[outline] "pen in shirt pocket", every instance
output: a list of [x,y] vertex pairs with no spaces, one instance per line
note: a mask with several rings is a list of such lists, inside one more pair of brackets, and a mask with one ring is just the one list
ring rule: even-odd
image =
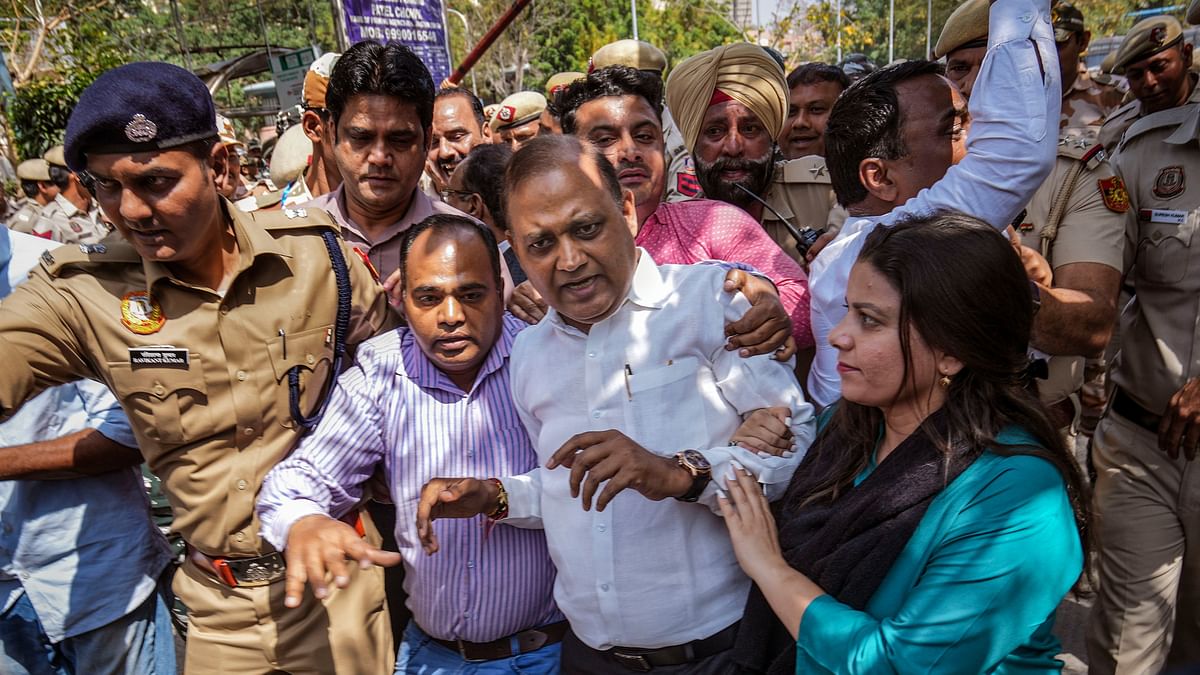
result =
[[633,372],[630,365],[627,362],[624,366],[624,374],[625,386],[628,400],[632,402],[633,394],[631,384],[631,379]]

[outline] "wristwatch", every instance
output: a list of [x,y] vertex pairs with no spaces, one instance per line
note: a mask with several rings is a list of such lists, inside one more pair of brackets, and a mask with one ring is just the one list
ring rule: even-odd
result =
[[712,474],[711,466],[705,456],[698,451],[689,449],[676,454],[675,458],[679,465],[692,476],[692,485],[687,492],[675,499],[684,502],[696,502],[711,480]]

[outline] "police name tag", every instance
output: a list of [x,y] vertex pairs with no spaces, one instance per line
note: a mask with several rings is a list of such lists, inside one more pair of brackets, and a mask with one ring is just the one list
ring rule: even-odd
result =
[[134,368],[150,367],[167,368],[187,368],[189,364],[189,350],[185,348],[178,348],[168,345],[162,346],[136,347],[129,347],[130,365]]
[[1180,225],[1185,223],[1188,215],[1188,211],[1178,210],[1150,209],[1143,209],[1138,212],[1141,219],[1149,222]]

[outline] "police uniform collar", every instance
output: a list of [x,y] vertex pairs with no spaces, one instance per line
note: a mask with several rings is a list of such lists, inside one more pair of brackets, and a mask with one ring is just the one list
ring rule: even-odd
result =
[[67,199],[61,192],[55,196],[54,200],[62,210],[65,216],[70,218],[81,212],[69,199]]
[[[222,197],[221,202],[226,215],[230,218],[239,250],[239,262],[235,277],[251,267],[255,259],[262,255],[273,255],[290,259],[290,254],[281,247],[278,241],[253,220],[252,214],[244,213],[232,205],[229,201]],[[160,279],[176,279],[164,263],[143,258],[143,265],[147,289],[149,292]]]

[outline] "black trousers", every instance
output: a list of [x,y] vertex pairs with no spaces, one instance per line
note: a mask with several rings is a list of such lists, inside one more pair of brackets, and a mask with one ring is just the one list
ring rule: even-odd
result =
[[[606,652],[593,649],[578,639],[572,631],[568,631],[562,643],[561,664],[563,675],[621,675],[635,672],[624,667],[617,658]],[[660,675],[728,675],[734,671],[733,650],[729,650],[685,664],[653,668],[650,673]]]

